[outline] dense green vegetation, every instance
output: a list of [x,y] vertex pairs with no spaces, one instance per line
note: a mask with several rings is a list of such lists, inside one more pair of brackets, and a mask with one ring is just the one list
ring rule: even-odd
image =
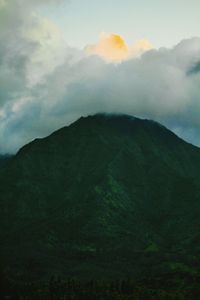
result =
[[61,280],[61,278],[52,276],[49,280],[44,283],[34,283],[18,284],[4,279],[0,286],[0,299],[4,300],[8,299],[13,300],[67,300],[71,299],[82,300],[195,300],[199,299],[200,289],[199,280],[200,282],[200,273],[194,275],[190,275],[186,273],[172,273],[159,277],[149,278],[138,280],[127,279],[125,280],[99,280],[81,281],[74,279]]
[[62,129],[43,139],[38,139],[22,148],[0,171],[0,217],[1,221],[0,234],[0,255],[5,264],[5,271],[8,277],[15,282],[33,282],[47,279],[51,273],[64,278],[77,278],[81,280],[119,280],[123,278],[133,278],[137,280],[148,277],[153,278],[173,273],[186,273],[190,276],[197,276],[199,265],[200,237],[200,149],[185,142],[164,127],[154,122],[125,116],[111,116],[97,115],[92,117],[82,118],[70,126]]

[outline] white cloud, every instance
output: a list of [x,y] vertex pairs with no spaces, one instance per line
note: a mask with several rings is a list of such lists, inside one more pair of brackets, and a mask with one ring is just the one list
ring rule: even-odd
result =
[[[49,1],[45,1],[5,0],[3,6],[0,6],[0,83],[3,88],[0,94],[0,104],[11,100],[20,94],[23,94],[29,85],[32,85],[43,79],[42,78],[65,60],[67,46],[60,30],[56,25],[49,20],[41,17],[37,15],[33,8],[38,4],[49,3]],[[60,3],[61,1],[52,1],[52,3]]]
[[[100,112],[114,112],[125,113],[160,121],[188,140],[200,145],[200,103],[199,99],[200,91],[200,38],[195,38],[182,41],[172,49],[161,48],[148,51],[138,58],[132,58],[119,64],[107,63],[95,56],[88,57],[85,53],[68,47],[59,28],[50,20],[42,18],[35,13],[36,4],[46,3],[50,1],[7,0],[0,8],[0,152],[13,152],[26,143],[37,137],[42,137],[84,115]],[[138,57],[138,45],[130,51],[136,51]],[[51,1],[57,3],[61,1]]]

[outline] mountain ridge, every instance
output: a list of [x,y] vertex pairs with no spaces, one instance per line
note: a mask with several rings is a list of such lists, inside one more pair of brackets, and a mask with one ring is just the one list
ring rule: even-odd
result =
[[[93,276],[99,278],[104,277],[143,276],[149,272],[157,273],[168,272],[173,268],[179,267],[193,270],[198,263],[199,242],[194,246],[194,241],[198,240],[200,187],[199,183],[200,149],[185,142],[163,126],[155,122],[124,116],[105,116],[101,114],[80,119],[74,123],[55,132],[46,138],[36,140],[22,148],[7,166],[0,173],[1,184],[0,189],[0,216],[2,220],[0,253],[10,274],[23,278],[43,278],[52,272],[68,276],[77,276],[81,278]],[[8,255],[14,250],[15,256]]]

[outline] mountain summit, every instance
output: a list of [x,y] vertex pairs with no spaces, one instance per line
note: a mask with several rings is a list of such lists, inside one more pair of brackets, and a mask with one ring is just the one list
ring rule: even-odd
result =
[[18,278],[42,279],[53,273],[68,276],[84,278],[117,278],[131,276],[145,276],[145,274],[157,274],[179,270],[193,270],[198,267],[199,262],[200,238],[199,234],[200,222],[200,149],[185,142],[163,126],[153,121],[144,120],[124,115],[106,115],[101,114],[80,119],[71,125],[55,132],[46,138],[36,140],[25,146],[0,169],[0,217],[1,221],[0,236],[1,241],[0,250],[1,257],[9,274]]

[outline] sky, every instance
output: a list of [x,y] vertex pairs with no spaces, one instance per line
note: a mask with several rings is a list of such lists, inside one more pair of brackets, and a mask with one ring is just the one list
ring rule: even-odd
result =
[[182,0],[166,1],[159,0],[146,1],[112,0],[108,1],[84,0],[0,0],[0,153],[15,153],[25,144],[36,138],[44,137],[61,127],[69,124],[80,117],[101,112],[112,113],[124,113],[144,118],[152,119],[163,124],[187,141],[200,146],[200,31],[199,14],[200,4],[197,0],[186,1]]
[[89,42],[94,43],[97,39],[100,32],[113,32],[123,36],[127,43],[132,44],[137,40],[143,38],[148,38],[156,48],[163,47],[171,47],[178,43],[181,39],[199,36],[200,28],[199,16],[200,4],[199,0],[170,0],[166,1],[162,0],[111,0],[103,0],[99,1],[95,0],[71,0],[70,4],[68,3],[62,4],[55,12],[55,8],[49,6],[43,9],[43,14],[48,16],[62,28],[66,38],[70,44],[76,47],[82,48]]

